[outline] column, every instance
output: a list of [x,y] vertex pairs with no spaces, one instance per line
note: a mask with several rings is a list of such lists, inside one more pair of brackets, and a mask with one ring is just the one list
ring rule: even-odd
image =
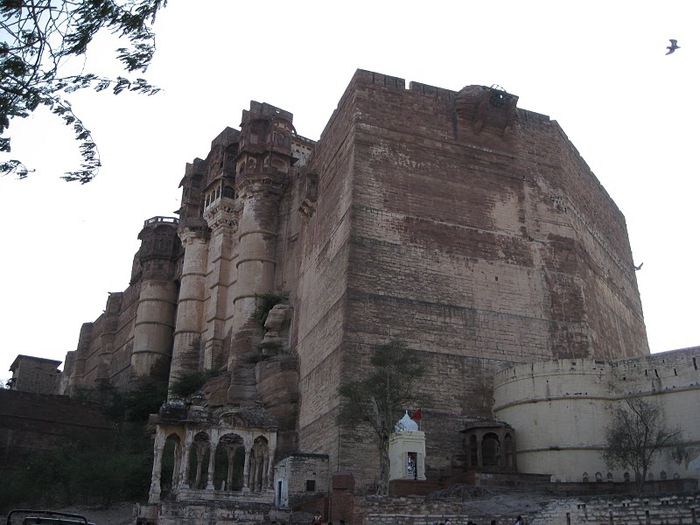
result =
[[250,461],[251,447],[249,444],[245,444],[244,466],[243,479],[243,485],[242,492],[246,493],[250,492],[249,483]]
[[154,458],[152,470],[151,486],[149,492],[149,503],[155,503],[160,501],[161,488],[160,479],[162,461],[162,457],[165,441],[163,432],[159,429],[158,430],[154,442]]
[[185,251],[178,304],[176,324],[174,333],[173,354],[169,382],[170,386],[182,373],[199,370],[199,365],[203,313],[205,294],[205,284],[208,248],[208,234],[185,229],[180,235]]
[[206,490],[215,490],[214,481],[215,458],[216,452],[216,444],[213,439],[210,443],[209,448],[210,455],[209,460],[207,481]]
[[182,462],[180,466],[179,481],[178,486],[180,489],[185,488],[189,488],[188,478],[189,468],[189,459],[194,436],[193,432],[188,430],[185,436],[185,440],[182,457]]

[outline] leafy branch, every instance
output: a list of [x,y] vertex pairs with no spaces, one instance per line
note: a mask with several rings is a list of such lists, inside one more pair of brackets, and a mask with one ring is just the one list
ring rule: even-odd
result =
[[[47,107],[73,129],[82,159],[81,169],[64,174],[63,180],[89,182],[97,175],[100,167],[99,153],[91,133],[73,111],[64,95],[83,89],[93,89],[98,92],[110,89],[114,95],[127,91],[150,95],[160,91],[142,78],[130,79],[121,76],[112,79],[88,73],[65,75],[60,74],[69,58],[85,55],[88,46],[101,29],[106,29],[127,42],[127,46],[118,48],[116,57],[127,72],[145,71],[152,60],[155,49],[155,36],[152,29],[157,11],[166,5],[167,0],[0,0],[0,32],[4,40],[0,43],[0,152],[11,152],[11,142],[6,133],[13,118],[26,118],[40,106]],[[25,178],[31,170],[19,159],[11,159],[0,163],[0,174],[15,174],[20,178]]]

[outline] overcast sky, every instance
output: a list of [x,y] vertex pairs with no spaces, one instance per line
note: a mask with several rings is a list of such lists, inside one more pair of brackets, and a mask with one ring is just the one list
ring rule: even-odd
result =
[[[126,289],[143,220],[156,215],[172,216],[179,203],[178,185],[188,161],[208,155],[211,140],[227,126],[239,127],[241,112],[254,99],[292,111],[298,134],[317,139],[356,69],[365,69],[453,90],[469,85],[499,85],[519,97],[519,107],[551,116],[561,126],[626,217],[634,258],[643,268],[637,274],[652,353],[700,344],[696,303],[700,297],[698,270],[698,138],[700,75],[699,2],[597,1],[576,2],[548,1],[356,1],[351,3],[296,1],[236,2],[229,0],[171,0],[156,22],[158,50],[146,77],[165,91],[152,97],[83,92],[69,98],[99,145],[103,167],[97,179],[86,185],[62,182],[59,175],[78,167],[77,149],[69,129],[44,112],[10,124],[14,157],[20,157],[37,170],[26,181],[0,177],[0,223],[5,227],[0,260],[0,378],[10,378],[9,366],[19,353],[61,360],[76,347],[81,323],[94,320],[103,311],[108,293]],[[115,42],[106,37],[88,54],[88,69],[114,75],[118,72],[111,57]],[[672,55],[665,55],[669,37],[677,39],[681,48]]]

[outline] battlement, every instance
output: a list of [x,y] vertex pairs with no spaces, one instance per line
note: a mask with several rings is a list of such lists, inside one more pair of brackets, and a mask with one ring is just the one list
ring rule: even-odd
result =
[[242,115],[242,124],[251,120],[260,118],[265,119],[280,118],[288,120],[291,122],[293,119],[293,114],[290,112],[274,106],[265,102],[261,103],[256,101],[250,101],[250,110],[243,110]]
[[144,227],[151,227],[160,224],[169,224],[176,225],[179,223],[179,219],[174,217],[156,216],[151,218],[144,221]]

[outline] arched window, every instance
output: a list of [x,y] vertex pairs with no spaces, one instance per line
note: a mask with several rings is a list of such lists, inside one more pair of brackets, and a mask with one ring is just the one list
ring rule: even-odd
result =
[[585,483],[589,482],[589,476],[587,472],[584,472],[582,476],[582,481]]
[[629,472],[625,472],[623,476],[623,478],[625,482],[629,482],[630,480],[630,476]]
[[487,433],[482,440],[482,464],[484,467],[493,466],[499,466],[501,461],[500,454],[500,443],[498,437],[495,433]]
[[667,480],[667,474],[665,470],[662,470],[660,474],[660,479],[663,480]]
[[210,450],[209,435],[205,432],[199,432],[195,437],[191,446],[189,472],[189,476],[188,480],[191,488],[196,489],[202,489],[206,488],[207,481]]
[[160,479],[161,491],[161,497],[168,495],[176,484],[179,467],[179,462],[181,454],[181,444],[179,436],[172,434],[167,437],[163,451],[162,456]]
[[596,482],[602,482],[603,480],[601,472],[596,472],[595,476]]
[[613,474],[610,472],[608,472],[607,475],[607,481],[609,482],[613,482]]
[[255,439],[249,458],[249,481],[248,486],[253,491],[262,491],[268,487],[268,478],[269,474],[268,469],[269,451],[267,438],[260,436]]
[[241,490],[243,485],[244,456],[245,452],[243,440],[238,434],[226,434],[220,438],[216,451],[214,479],[215,489],[228,491]]

